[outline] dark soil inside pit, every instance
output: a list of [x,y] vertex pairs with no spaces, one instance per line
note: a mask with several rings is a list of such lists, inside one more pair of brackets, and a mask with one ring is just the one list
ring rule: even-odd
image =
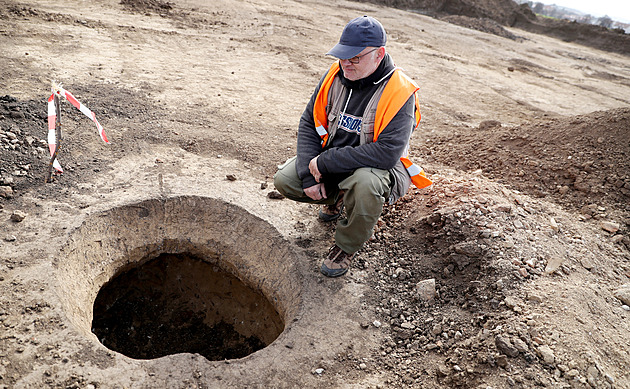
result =
[[[262,340],[255,336],[246,336],[238,332],[222,306],[226,302],[225,297],[217,294],[232,294],[229,290],[210,295],[196,288],[190,274],[211,274],[224,280],[216,282],[209,280],[210,284],[243,284],[236,277],[215,269],[203,261],[184,255],[163,254],[145,264],[122,273],[102,288],[94,303],[94,317],[92,330],[103,344],[110,349],[135,359],[152,359],[179,353],[198,353],[210,360],[240,359],[266,346]],[[265,306],[265,303],[253,303],[251,301],[264,298],[253,291],[249,296],[242,296],[242,288],[237,287],[232,296],[237,302],[245,300],[247,305]]]

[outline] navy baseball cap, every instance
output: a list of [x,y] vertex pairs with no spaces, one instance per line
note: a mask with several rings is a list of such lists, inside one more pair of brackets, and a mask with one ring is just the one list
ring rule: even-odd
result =
[[380,47],[385,45],[386,41],[386,33],[381,23],[374,18],[367,16],[362,16],[351,20],[344,28],[338,44],[337,44],[326,54],[342,59],[349,59],[354,57],[367,47]]

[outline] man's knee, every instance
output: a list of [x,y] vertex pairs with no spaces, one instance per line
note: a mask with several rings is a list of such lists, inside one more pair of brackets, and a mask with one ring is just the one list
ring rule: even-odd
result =
[[287,197],[292,198],[299,197],[303,194],[301,188],[302,183],[297,174],[295,162],[295,156],[279,167],[273,178],[275,188],[282,194]]
[[281,193],[286,196],[287,188],[286,184],[286,180],[282,179],[284,178],[280,173],[280,171],[277,171],[273,178],[274,180],[274,185],[276,189],[277,190]]
[[390,183],[389,172],[380,169],[370,168],[358,168],[349,179],[344,180],[348,182],[341,183],[348,186],[348,189],[352,189],[358,193],[369,193],[383,196],[387,192],[389,192],[389,185]]

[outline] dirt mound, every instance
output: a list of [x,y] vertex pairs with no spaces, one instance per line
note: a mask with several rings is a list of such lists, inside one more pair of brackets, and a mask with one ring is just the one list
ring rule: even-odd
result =
[[417,11],[434,16],[457,15],[465,16],[473,18],[485,18],[494,20],[504,25],[510,25],[514,24],[517,18],[523,17],[524,12],[519,5],[510,0],[381,0],[374,0],[373,2],[389,6]]
[[510,39],[515,40],[519,39],[519,37],[508,31],[501,25],[497,22],[491,19],[485,18],[476,18],[460,15],[450,15],[440,18],[440,19],[456,25],[500,36]]
[[37,181],[44,182],[47,163],[48,142],[44,138],[47,117],[45,101],[19,101],[14,97],[7,95],[0,97],[0,147],[5,150],[0,155],[0,183],[4,188],[4,197],[12,197],[13,189],[22,190],[32,185]]
[[[575,382],[574,376],[587,377],[593,387],[604,387],[606,371],[591,360],[577,366],[575,354],[550,351],[549,345],[557,345],[557,334],[544,324],[550,319],[540,315],[540,305],[552,303],[547,300],[549,291],[529,289],[526,281],[550,279],[570,286],[575,275],[588,270],[620,267],[625,260],[622,254],[603,260],[591,247],[599,245],[602,250],[609,250],[616,244],[611,240],[603,244],[596,236],[574,239],[585,232],[574,225],[570,215],[549,203],[532,199],[486,180],[478,174],[463,180],[460,174],[444,172],[433,176],[436,185],[423,195],[409,194],[398,204],[385,209],[379,228],[359,257],[372,291],[366,298],[375,305],[382,321],[376,324],[388,326],[390,336],[374,357],[379,365],[387,367],[396,377],[389,382],[394,387],[432,387],[438,383],[447,387],[537,387],[565,387]],[[503,369],[509,372],[503,379],[492,373]],[[406,365],[396,367],[399,360],[411,361]],[[605,342],[618,341],[608,337]]]
[[452,136],[437,138],[432,148],[431,158],[437,162],[470,172],[480,170],[490,178],[525,193],[541,198],[547,197],[573,211],[580,210],[587,217],[614,217],[630,223],[630,143],[627,135],[630,124],[630,109],[626,108],[571,117],[561,117],[531,122],[512,127],[505,127],[496,121],[483,121],[475,131],[455,131]]
[[160,14],[167,13],[173,9],[174,3],[157,0],[121,0],[120,3],[125,9],[135,12],[152,13],[156,13]]
[[[599,26],[556,19],[537,17],[526,4],[519,5],[511,0],[372,0],[372,2],[389,6],[416,11],[462,26],[513,39],[515,38],[499,26],[492,25],[486,18],[501,25],[517,27],[530,32],[552,36],[568,42],[572,42],[608,51],[630,55],[630,35],[618,30],[612,30]],[[474,21],[468,18],[481,20]]]
[[607,51],[614,52],[626,55],[630,55],[630,35],[623,32],[623,30],[613,30],[600,26],[588,24],[578,23],[574,21],[538,17],[535,19],[518,19],[514,26],[534,33],[552,36],[567,42],[573,42],[584,45]]

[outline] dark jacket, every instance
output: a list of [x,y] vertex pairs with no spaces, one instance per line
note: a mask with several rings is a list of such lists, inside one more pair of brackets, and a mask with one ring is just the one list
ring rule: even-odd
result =
[[[317,184],[308,167],[310,160],[319,155],[318,167],[326,184],[337,184],[359,167],[371,167],[387,170],[394,168],[405,150],[415,123],[414,114],[414,99],[412,95],[379,136],[376,142],[360,145],[358,133],[364,110],[371,97],[395,67],[390,56],[386,55],[374,73],[364,79],[353,81],[344,78],[342,68],[338,74],[344,87],[353,90],[345,111],[346,130],[339,128],[331,142],[322,150],[320,135],[316,132],[313,117],[313,104],[323,81],[323,77],[302,114],[298,131],[297,150],[297,165],[298,175],[303,182],[303,189]],[[344,106],[349,95],[347,91],[344,97]]]

